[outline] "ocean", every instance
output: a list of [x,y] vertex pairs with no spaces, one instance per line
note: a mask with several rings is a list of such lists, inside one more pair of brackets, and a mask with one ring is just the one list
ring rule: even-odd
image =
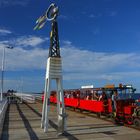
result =
[[140,99],[140,93],[129,93],[123,94],[125,93],[120,93],[119,96],[119,98],[124,99],[129,99],[127,98],[134,99],[137,100],[135,99]]
[[[122,94],[122,93],[118,95],[119,97],[119,99],[131,99],[138,100],[139,99],[140,101],[140,93],[130,93]],[[140,102],[136,103],[140,106]]]

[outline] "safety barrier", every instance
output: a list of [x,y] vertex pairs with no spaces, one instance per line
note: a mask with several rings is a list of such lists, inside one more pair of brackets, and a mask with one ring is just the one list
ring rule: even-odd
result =
[[95,112],[103,112],[104,110],[103,106],[103,102],[102,101],[90,100],[80,100],[80,103],[79,108],[82,109]]
[[0,138],[1,140],[1,136],[4,122],[6,111],[7,111],[8,103],[7,99],[4,99],[4,100],[0,102]]
[[[69,106],[82,109],[85,110],[91,111],[94,112],[98,112],[96,113],[101,112],[105,112],[105,109],[102,101],[90,100],[75,99],[73,98],[64,98],[65,104],[65,106]],[[50,96],[50,102],[55,103],[57,102],[57,98],[52,96]]]
[[78,99],[70,98],[65,98],[64,100],[65,102],[65,106],[78,107],[79,103],[79,100]]
[[21,103],[23,101],[30,103],[35,103],[35,96],[30,94],[22,93],[14,93],[14,95],[15,95],[21,99]]

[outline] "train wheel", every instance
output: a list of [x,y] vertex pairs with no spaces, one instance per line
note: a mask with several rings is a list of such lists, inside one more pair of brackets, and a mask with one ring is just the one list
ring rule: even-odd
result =
[[117,118],[111,117],[111,122],[112,120],[113,124],[119,124],[119,122]]
[[133,123],[133,118],[127,118],[126,121],[127,124],[132,125]]
[[106,118],[110,118],[112,116],[109,114],[105,114]]
[[115,124],[116,122],[115,123],[115,118],[113,113],[110,114],[111,121]]
[[133,122],[135,126],[140,127],[140,119],[136,118],[135,118]]
[[112,118],[116,118],[116,112],[112,112],[111,117]]

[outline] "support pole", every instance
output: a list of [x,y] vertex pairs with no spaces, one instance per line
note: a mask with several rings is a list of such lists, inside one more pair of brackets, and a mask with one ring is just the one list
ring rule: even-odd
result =
[[57,91],[58,96],[57,94],[58,98],[58,102],[57,100],[58,104],[57,102],[58,108],[57,107],[58,111],[58,134],[63,134],[66,130],[66,117],[67,117],[65,112],[64,97],[62,87],[62,78],[58,79],[57,80],[57,84],[58,88],[57,86],[58,92]]
[[4,70],[5,56],[5,47],[4,45],[3,50],[2,60],[1,71],[1,99],[0,99],[2,102],[3,98],[3,85],[4,81],[3,83],[4,74]]
[[62,65],[61,58],[53,57],[49,57],[47,63],[47,69],[46,74],[45,87],[44,100],[43,104],[42,117],[41,124],[41,128],[44,128],[44,132],[48,132],[49,120],[50,103],[51,85],[51,81],[54,80],[56,81],[57,89],[56,88],[57,94],[57,109],[58,127],[58,131],[57,129],[58,135],[64,134],[66,130],[66,117],[64,101],[63,89],[62,80]]

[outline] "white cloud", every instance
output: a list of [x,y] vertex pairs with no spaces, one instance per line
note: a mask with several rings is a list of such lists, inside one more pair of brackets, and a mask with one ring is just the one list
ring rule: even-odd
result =
[[50,40],[48,38],[44,38],[35,36],[30,36],[32,35],[28,36],[23,36],[16,39],[14,41],[12,39],[11,43],[14,42],[14,43],[16,46],[20,46],[25,47],[30,46],[34,47],[39,45],[45,42],[45,41]]
[[109,16],[112,16],[113,17],[117,15],[117,11],[112,11]]
[[59,17],[57,18],[64,19],[68,19],[68,17],[64,15],[59,15]]
[[[47,59],[48,51],[46,50],[37,48],[35,49],[30,50],[26,50],[22,48],[15,48],[11,50],[7,49],[6,48],[5,59],[6,59],[5,64],[5,69],[10,70],[14,70],[14,71],[19,70],[23,70],[27,69],[25,70],[41,69],[45,68],[46,61]],[[0,54],[2,57],[2,47],[0,47]]]
[[115,73],[108,73],[110,74],[104,73],[106,74],[102,73],[97,73],[91,72],[85,73],[87,72],[83,72],[81,73],[68,73],[64,74],[64,80],[72,81],[73,80],[86,80],[84,81],[93,80],[98,80],[96,81],[101,80],[109,81],[114,80],[121,80],[122,78],[123,77],[118,74],[117,76]]
[[96,15],[91,13],[91,14],[88,15],[89,18],[98,18],[102,16],[103,15],[99,13],[97,14]]
[[[61,54],[63,62],[63,66],[64,80],[67,81],[73,81],[73,82],[78,80],[89,81],[87,80],[94,81],[122,81],[129,78],[130,82],[133,79],[140,78],[140,56],[136,53],[112,53],[98,52],[94,52],[87,50],[82,50],[75,47],[74,47],[70,41],[64,41],[63,45],[61,48]],[[20,70],[45,70],[48,54],[48,49],[44,49],[35,47],[29,50],[25,50],[24,47],[22,48],[17,47],[12,50],[6,49],[6,57],[5,69],[7,70],[11,70],[15,71]],[[2,43],[0,46],[0,60],[2,56]]]
[[91,32],[95,35],[96,35],[100,34],[100,30],[97,28]]
[[[78,72],[82,71],[89,72],[104,72],[109,70],[113,70],[118,67],[120,66],[124,67],[133,66],[134,63],[136,67],[139,66],[140,68],[140,66],[139,62],[140,58],[137,54],[132,53],[124,54],[126,53],[121,54],[117,53],[107,53],[97,52],[93,52],[86,50],[80,50],[76,48],[72,47],[65,47],[67,48],[62,48],[62,53],[63,53],[65,69],[63,69],[67,72],[72,71]],[[136,58],[135,60],[131,58]]]
[[71,46],[72,44],[72,42],[68,40],[63,40],[62,43],[64,46]]
[[93,14],[90,14],[89,16],[90,18],[94,18],[97,17]]
[[2,35],[11,34],[12,32],[10,30],[4,29],[0,29],[0,34]]
[[[122,69],[127,69],[128,71],[135,66],[135,69],[140,69],[140,56],[134,53],[114,53],[94,52],[86,50],[81,50],[77,48],[73,47],[71,43],[67,43],[71,45],[68,45],[62,46],[61,51],[61,55],[63,59],[63,67],[64,73],[71,73],[75,74],[80,73],[84,75],[97,73],[102,74],[102,75],[111,71],[112,72],[118,72],[116,71]],[[44,69],[45,67],[46,62],[48,54],[48,50],[46,49],[38,48],[36,47],[30,50],[26,50],[22,48],[17,47],[12,50],[6,49],[6,64],[8,69],[16,70],[17,69]],[[0,56],[2,56],[2,49],[0,46]],[[106,76],[101,76],[104,77]]]

